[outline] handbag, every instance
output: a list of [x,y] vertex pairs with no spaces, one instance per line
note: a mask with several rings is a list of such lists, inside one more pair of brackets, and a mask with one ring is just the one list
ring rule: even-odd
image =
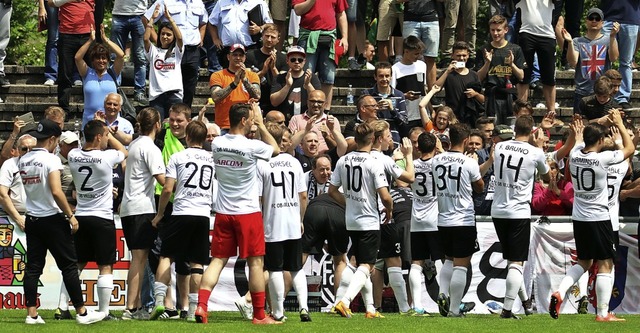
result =
[[136,108],[132,105],[118,83],[115,73],[111,67],[107,69],[107,73],[111,76],[115,84],[116,84],[117,92],[121,97],[122,101],[121,110],[121,116],[129,121],[134,127],[137,122],[137,112]]

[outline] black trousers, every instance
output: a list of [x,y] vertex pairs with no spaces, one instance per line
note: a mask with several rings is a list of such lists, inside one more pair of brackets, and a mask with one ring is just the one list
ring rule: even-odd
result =
[[195,93],[199,76],[200,54],[199,46],[185,45],[185,49],[181,64],[183,87],[183,102],[191,107]]
[[[73,74],[76,67],[75,64],[74,57],[79,48],[89,39],[89,34],[66,34],[60,33],[58,43],[58,61],[59,65],[58,72],[57,88],[58,98],[58,105],[64,109],[68,114],[70,110],[69,108]],[[85,61],[87,61],[87,56],[85,56]],[[83,110],[75,110],[79,112]]]
[[37,288],[39,279],[43,272],[46,260],[47,251],[50,251],[62,273],[64,283],[74,307],[80,307],[84,305],[78,272],[76,253],[69,223],[61,213],[46,217],[40,217],[26,216],[27,259],[24,282],[24,292],[27,306],[37,306]]

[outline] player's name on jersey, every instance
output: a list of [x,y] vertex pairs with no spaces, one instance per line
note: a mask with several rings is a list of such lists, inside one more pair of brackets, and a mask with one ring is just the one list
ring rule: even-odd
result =
[[247,154],[241,150],[231,148],[221,147],[216,147],[214,153],[224,152],[236,154],[241,156],[245,156]]
[[95,164],[101,164],[102,162],[102,158],[95,157],[77,156],[75,157],[71,156],[68,161],[71,163],[76,163]]
[[368,160],[370,155],[362,156],[357,155],[353,154],[347,154],[349,155],[345,155],[345,162],[363,162],[367,160]]
[[504,187],[513,189],[517,190],[521,190],[521,186],[517,184],[512,184],[500,181],[495,181],[495,186]]
[[217,159],[219,160],[216,160],[216,165],[226,166],[235,167],[242,167],[244,162],[235,160]]
[[460,195],[456,193],[442,192],[438,192],[438,196],[452,198],[458,198],[462,197]]
[[269,164],[271,168],[275,168],[280,167],[285,168],[289,168],[293,167],[290,161],[270,161]]
[[519,145],[514,145],[506,144],[502,147],[504,150],[516,152],[526,155],[530,154],[529,153],[529,149],[526,148]]
[[28,167],[32,166],[40,168],[44,165],[43,164],[37,161],[30,161],[26,162],[21,162],[20,165],[20,169],[25,168],[23,167]]
[[416,196],[414,198],[414,202],[420,202],[418,203],[428,204],[433,202],[434,200],[433,196],[432,198],[430,198],[424,199],[420,197]]
[[94,199],[99,198],[105,195],[107,193],[79,193],[78,191],[77,196],[80,198],[90,199]]
[[575,192],[574,194],[575,196],[585,200],[595,200],[599,197],[598,196],[597,194],[591,194],[581,193]]
[[299,206],[298,202],[284,202],[280,203],[273,203],[271,204],[271,208],[284,208],[297,207]]
[[212,163],[213,161],[213,157],[207,154],[208,155],[192,154],[194,155],[190,154],[189,153],[189,157],[197,160],[201,160]]
[[468,158],[453,156],[444,155],[440,157],[439,160],[443,161],[452,162],[460,164],[464,164],[468,159]]
[[618,168],[620,167],[615,166],[611,166],[607,168],[607,173],[611,175],[616,174],[624,175],[628,171]]
[[186,191],[185,193],[184,191],[184,195],[190,197],[200,197],[207,198],[211,197],[211,193],[209,192],[190,191]]
[[572,157],[570,163],[575,164],[580,164],[584,165],[597,166],[599,165],[599,160],[594,158]]
[[353,201],[365,203],[368,201],[367,198],[362,197],[352,196],[351,194],[347,193],[345,193],[344,196],[345,198]]

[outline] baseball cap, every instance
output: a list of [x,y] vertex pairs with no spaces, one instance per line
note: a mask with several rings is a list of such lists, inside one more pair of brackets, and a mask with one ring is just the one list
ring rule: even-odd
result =
[[494,129],[492,134],[499,137],[503,140],[509,140],[513,139],[514,133],[513,129],[510,126],[506,125],[497,125]]
[[230,52],[232,53],[239,49],[243,51],[243,53],[246,53],[246,49],[245,49],[244,45],[236,43],[237,44],[233,44],[230,48]]
[[440,140],[444,147],[445,146],[450,145],[451,143],[449,136],[445,134],[437,134],[438,139]]
[[36,129],[29,132],[29,134],[37,139],[42,139],[52,137],[52,136],[57,137],[61,136],[61,130],[58,124],[48,119],[42,119],[37,125]]
[[595,7],[593,8],[589,9],[586,16],[587,18],[593,14],[597,14],[602,19],[604,19],[604,15],[601,9]]
[[79,138],[77,134],[75,132],[69,131],[65,131],[64,133],[63,131],[60,137],[60,141],[66,143],[66,144],[70,144],[75,142],[79,142]]
[[302,47],[295,45],[288,48],[287,55],[294,54],[294,53],[301,54],[304,56],[306,56],[306,52],[305,51]]

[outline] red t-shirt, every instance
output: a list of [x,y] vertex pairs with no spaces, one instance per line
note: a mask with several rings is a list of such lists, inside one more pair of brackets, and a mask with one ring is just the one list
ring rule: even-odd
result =
[[[59,8],[59,32],[66,34],[85,34],[90,33],[91,26],[95,25],[94,14],[95,0],[85,0],[81,2],[70,2],[63,5]],[[95,26],[96,34],[100,33],[100,28]]]
[[[300,17],[300,27],[310,30],[325,30],[327,31],[336,29],[337,24],[336,19],[336,14],[345,11],[348,7],[346,0],[318,0],[308,12]],[[292,6],[303,3],[306,0],[292,0]]]

